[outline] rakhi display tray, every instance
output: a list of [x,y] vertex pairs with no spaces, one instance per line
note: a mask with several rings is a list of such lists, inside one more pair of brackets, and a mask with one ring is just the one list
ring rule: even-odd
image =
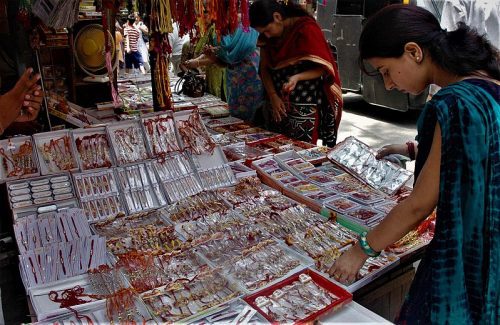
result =
[[273,324],[278,324],[278,320],[277,320],[263,310],[257,303],[258,298],[276,295],[276,291],[281,290],[286,290],[287,286],[291,285],[297,281],[301,281],[304,275],[308,276],[312,282],[330,295],[334,296],[333,301],[321,309],[311,313],[304,318],[292,320],[294,324],[299,324],[314,320],[328,312],[332,312],[339,309],[346,304],[352,301],[352,294],[339,286],[333,283],[324,277],[310,269],[305,269],[272,286],[248,296],[243,299],[254,309],[255,309],[265,318]]
[[2,168],[0,168],[0,182],[8,181],[15,179],[31,177],[40,175],[40,170],[38,162],[38,158],[35,152],[34,140],[28,136],[16,137],[0,141],[0,161]]
[[264,317],[242,300],[239,298],[231,302],[224,304],[206,313],[200,313],[198,317],[192,319],[192,324],[247,324],[270,324]]
[[[86,274],[77,276],[43,285],[31,288],[29,291],[30,299],[35,313],[36,313],[38,320],[43,320],[47,318],[54,317],[68,310],[61,306],[60,302],[51,301],[49,297],[52,291],[53,293],[62,299],[61,296],[65,290],[70,291],[71,289],[80,288],[84,293],[89,295],[93,294],[90,283]],[[77,298],[75,302],[82,307],[92,307],[101,299],[92,298],[82,295],[81,299]]]

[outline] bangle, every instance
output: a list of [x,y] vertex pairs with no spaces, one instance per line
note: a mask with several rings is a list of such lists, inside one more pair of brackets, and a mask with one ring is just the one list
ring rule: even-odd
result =
[[415,145],[413,141],[409,141],[407,142],[406,143],[408,152],[410,160],[415,160],[416,155],[415,152]]
[[369,244],[366,237],[367,236],[367,232],[365,231],[360,234],[359,241],[361,247],[364,253],[370,257],[375,257],[379,256],[381,252],[377,252],[374,250],[372,248]]

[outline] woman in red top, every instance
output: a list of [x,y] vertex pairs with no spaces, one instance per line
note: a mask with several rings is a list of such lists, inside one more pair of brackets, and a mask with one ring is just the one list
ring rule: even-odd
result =
[[277,124],[278,131],[293,138],[314,143],[321,138],[325,145],[332,146],[336,144],[337,132],[341,117],[343,104],[340,82],[337,66],[322,32],[315,20],[303,9],[290,3],[282,4],[274,0],[258,0],[253,2],[250,8],[250,25],[260,33],[259,44],[261,48],[261,57],[260,72],[271,106],[272,117]]

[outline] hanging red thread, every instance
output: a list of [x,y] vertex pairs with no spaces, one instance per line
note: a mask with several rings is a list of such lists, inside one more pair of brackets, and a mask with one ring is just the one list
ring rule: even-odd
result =
[[186,6],[185,9],[185,23],[186,33],[191,33],[191,32],[195,27],[196,22],[196,18],[195,5],[193,0],[189,0],[191,1],[188,1]]
[[229,0],[228,25],[229,31],[232,35],[235,32],[238,26],[238,11],[237,0]]
[[[120,103],[117,90],[116,90],[114,82],[114,72],[112,60],[116,60],[116,50],[112,49],[109,29],[108,22],[108,10],[112,11],[115,10],[111,1],[104,1],[104,6],[102,10],[102,24],[104,33],[105,51],[105,58],[107,73],[109,80],[111,93],[113,101],[114,107],[117,108],[120,106]],[[114,57],[110,54],[113,53]]]
[[178,23],[179,21],[178,31],[179,37],[181,37],[186,34],[186,8],[184,0],[177,0],[176,12],[177,18]]
[[179,1],[173,0],[169,0],[170,7],[172,12],[172,20],[175,22],[179,22],[181,18],[180,13],[179,11],[178,13],[178,2],[182,1],[184,0],[177,0]]
[[241,5],[240,9],[241,13],[241,19],[243,27],[243,30],[248,33],[250,25],[249,12],[248,0],[241,0]]

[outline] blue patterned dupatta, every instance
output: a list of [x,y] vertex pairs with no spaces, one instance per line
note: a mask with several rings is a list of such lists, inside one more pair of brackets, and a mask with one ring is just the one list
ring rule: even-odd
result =
[[247,121],[251,121],[254,117],[256,109],[262,105],[263,99],[263,88],[258,71],[260,59],[256,44],[259,33],[254,29],[250,27],[246,32],[241,24],[233,34],[224,36],[221,41],[217,57],[227,65],[225,72],[225,79],[228,107],[232,116],[240,118]]
[[439,201],[438,199],[435,234],[421,262],[406,301],[396,322],[406,324],[498,324],[500,320],[499,302],[500,292],[500,131],[500,87],[493,82],[479,79],[467,79],[442,88],[425,107],[418,124],[419,150],[416,165],[417,176],[429,153],[436,122],[440,124],[442,140]]

